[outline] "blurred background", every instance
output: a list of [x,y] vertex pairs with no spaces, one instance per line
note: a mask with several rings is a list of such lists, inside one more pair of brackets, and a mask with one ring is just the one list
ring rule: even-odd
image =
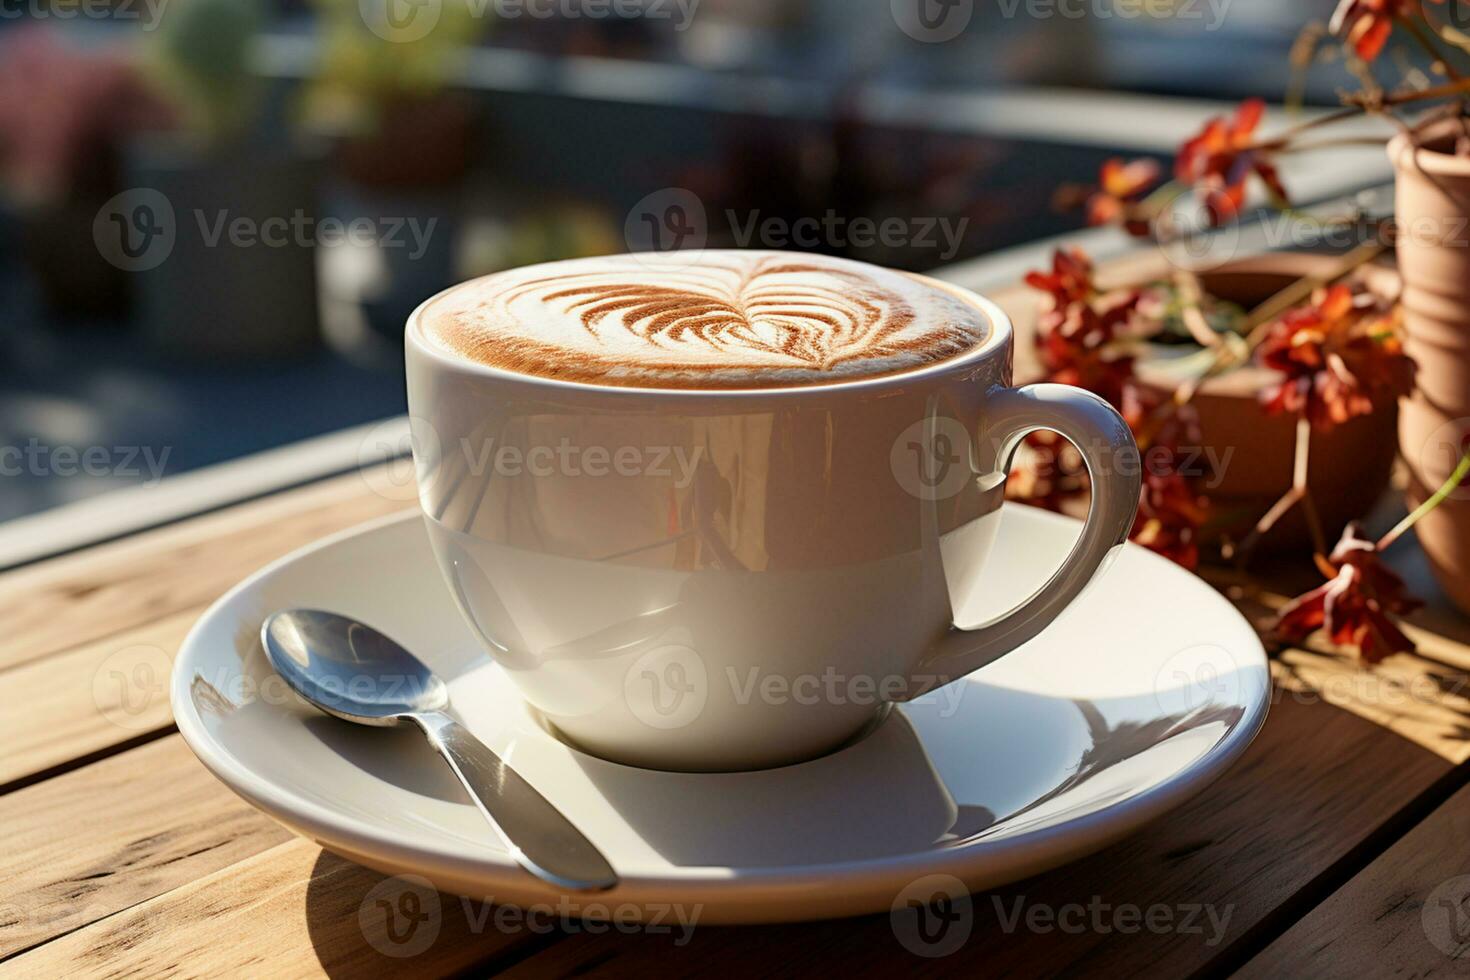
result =
[[[1059,183],[1088,180],[1111,155],[1168,157],[1211,106],[1252,94],[1281,102],[1292,83],[1289,54],[1304,22],[1331,15],[1329,0],[529,0],[0,0],[0,490],[0,522],[403,413],[403,320],[420,301],[455,281],[514,265],[636,248],[744,244],[813,249],[913,270],[932,270],[1080,227],[1083,218],[1051,207]],[[1330,64],[1314,70],[1303,94],[1308,104],[1331,105],[1344,76]],[[862,234],[897,217],[907,235]],[[823,225],[812,235],[789,234],[803,218]]]

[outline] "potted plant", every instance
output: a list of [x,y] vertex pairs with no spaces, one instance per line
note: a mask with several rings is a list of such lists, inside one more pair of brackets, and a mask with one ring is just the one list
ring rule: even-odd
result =
[[[1174,234],[1181,200],[1194,201],[1208,226],[1224,223],[1241,213],[1256,185],[1276,207],[1291,207],[1275,163],[1280,154],[1332,145],[1319,131],[1335,122],[1368,113],[1390,116],[1401,128],[1389,150],[1398,174],[1397,220],[1359,245],[1326,282],[1308,279],[1287,288],[1257,314],[1245,343],[1221,345],[1196,381],[1185,381],[1164,403],[1145,404],[1138,417],[1144,442],[1187,427],[1190,404],[1211,377],[1240,366],[1243,354],[1282,375],[1260,393],[1272,410],[1295,417],[1297,470],[1291,490],[1263,516],[1245,544],[1254,544],[1293,509],[1302,508],[1311,527],[1320,528],[1307,466],[1314,432],[1379,412],[1378,399],[1412,391],[1400,428],[1401,450],[1412,478],[1409,519],[1380,541],[1366,541],[1354,525],[1330,552],[1321,533],[1315,534],[1317,565],[1331,578],[1328,586],[1290,606],[1280,621],[1288,638],[1313,623],[1355,643],[1369,659],[1412,647],[1390,620],[1413,605],[1396,578],[1378,563],[1378,554],[1413,526],[1449,598],[1470,612],[1470,382],[1470,259],[1466,259],[1470,221],[1470,80],[1454,62],[1467,60],[1465,36],[1406,0],[1341,0],[1330,25],[1307,28],[1303,50],[1330,36],[1340,38],[1364,88],[1345,97],[1343,109],[1271,136],[1257,135],[1264,103],[1248,99],[1232,117],[1214,119],[1181,146],[1171,181],[1158,189],[1159,169],[1149,161],[1108,161],[1097,184],[1083,196],[1093,224],[1117,223],[1135,234]],[[1089,297],[1085,317],[1071,312],[1080,298],[1065,283],[1079,280],[1077,257],[1060,256],[1052,273],[1035,275],[1034,284],[1054,294],[1045,342],[1057,348],[1052,370],[1097,361],[1084,381],[1138,391],[1146,385],[1126,385],[1137,359],[1116,352],[1140,304],[1135,299],[1118,314]],[[1207,501],[1187,479],[1155,490],[1153,526],[1165,543],[1181,535],[1196,540]],[[1416,72],[1401,88],[1384,88],[1372,70],[1394,35],[1429,53],[1433,78]],[[1395,244],[1403,300],[1389,308],[1346,279]],[[1195,276],[1182,274],[1195,308],[1204,293]],[[1142,521],[1150,520],[1149,490],[1146,486]],[[1418,385],[1408,380],[1417,364]],[[1428,107],[1415,118],[1403,114]]]
[[0,42],[0,194],[16,216],[20,246],[46,308],[60,317],[119,320],[127,314],[131,295],[127,275],[108,260],[93,238],[94,220],[101,206],[120,191],[121,150],[128,135],[167,117],[164,108],[154,99],[127,55],[113,48],[87,50],[64,42],[51,29],[35,26],[15,29]]
[[291,140],[265,141],[258,131],[262,116],[261,82],[250,69],[249,56],[264,19],[258,0],[194,0],[170,10],[150,39],[149,64],[157,88],[175,107],[178,126],[134,141],[129,158],[131,184],[141,192],[156,192],[174,232],[171,246],[137,268],[142,331],[156,348],[172,353],[200,357],[279,358],[310,351],[320,343],[315,252],[317,156]]
[[[1204,316],[1199,319],[1216,336],[1199,337],[1188,328],[1177,270],[1155,253],[1108,270],[1097,287],[1103,295],[1124,295],[1136,288],[1143,293],[1127,344],[1131,353],[1133,380],[1150,399],[1163,400],[1196,378],[1218,343],[1242,344],[1250,335],[1252,314],[1303,280],[1333,281],[1343,260],[1328,254],[1289,252],[1230,261],[1197,276]],[[1279,381],[1280,373],[1243,356],[1232,367],[1204,375],[1188,404],[1196,437],[1186,449],[1188,469],[1197,474],[1211,504],[1210,517],[1199,527],[1199,543],[1213,550],[1228,550],[1247,539],[1260,516],[1292,490],[1297,470],[1297,424],[1291,416],[1268,411],[1259,394]],[[1373,411],[1315,432],[1308,448],[1308,484],[1337,489],[1316,503],[1323,536],[1333,540],[1353,520],[1369,510],[1387,488],[1396,454],[1398,398],[1388,391],[1376,393]],[[1297,551],[1314,543],[1308,517],[1300,510],[1292,510],[1257,545],[1262,552]],[[1025,287],[1001,292],[994,297],[1007,310],[1022,337],[1036,335],[1038,317],[1035,290]],[[1387,303],[1397,296],[1397,278],[1389,261],[1382,258],[1362,280]],[[1017,355],[1017,374],[1025,380],[1046,374],[1037,352],[1022,348]]]

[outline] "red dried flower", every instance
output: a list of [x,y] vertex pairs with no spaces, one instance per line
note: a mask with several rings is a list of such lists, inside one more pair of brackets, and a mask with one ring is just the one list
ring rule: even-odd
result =
[[1209,501],[1197,490],[1197,474],[1181,472],[1181,453],[1186,444],[1198,446],[1200,437],[1197,413],[1189,406],[1177,406],[1172,399],[1148,389],[1129,385],[1121,411],[1139,441],[1143,466],[1139,511],[1130,536],[1132,540],[1191,570],[1198,568],[1200,531],[1209,515]]
[[1053,329],[1056,324],[1055,317],[1058,313],[1065,314],[1075,303],[1086,302],[1094,291],[1092,280],[1093,265],[1086,253],[1077,248],[1066,250],[1058,248],[1054,253],[1051,273],[1036,271],[1029,272],[1025,278],[1026,284],[1037,290],[1048,293],[1052,296],[1053,306],[1040,325],[1044,329]]
[[1377,297],[1342,284],[1318,291],[1310,304],[1290,311],[1273,325],[1256,353],[1261,364],[1283,374],[1282,382],[1262,390],[1262,402],[1268,414],[1304,414],[1316,428],[1324,430],[1373,411],[1378,399],[1404,396],[1412,392],[1415,370],[1413,361],[1404,354],[1392,311],[1385,310]]
[[1423,605],[1407,594],[1405,582],[1383,564],[1377,543],[1363,537],[1360,525],[1350,524],[1330,558],[1337,576],[1322,586],[1292,601],[1281,610],[1274,627],[1275,636],[1286,643],[1299,643],[1316,630],[1325,628],[1334,644],[1356,648],[1364,662],[1377,663],[1395,653],[1414,652],[1416,647],[1389,616],[1409,614]]
[[1006,493],[1007,499],[1015,500],[1060,513],[1076,513],[1091,488],[1086,468],[1074,446],[1051,431],[1040,431],[1026,437],[1023,453],[1019,456],[1008,477]]
[[1189,570],[1194,570],[1199,565],[1199,533],[1208,515],[1209,503],[1195,488],[1193,481],[1177,472],[1156,472],[1152,467],[1144,466],[1139,510],[1130,536],[1133,541],[1158,553]]
[[[1197,492],[1194,478],[1178,471],[1179,450],[1182,439],[1197,438],[1193,413],[1165,404],[1155,393],[1130,385],[1125,389],[1122,412],[1137,435],[1149,428],[1157,429],[1145,452],[1139,512],[1130,536],[1133,541],[1191,570],[1198,568],[1200,531],[1210,511],[1207,499]],[[1013,469],[1007,487],[1008,498],[1063,513],[1076,513],[1090,488],[1089,476],[1078,452],[1068,443],[1051,432],[1040,432],[1027,438],[1026,450]]]
[[1098,188],[1087,199],[1088,223],[1092,225],[1120,224],[1131,234],[1138,237],[1147,236],[1150,232],[1148,216],[1140,213],[1137,202],[1159,181],[1160,167],[1153,159],[1141,158],[1126,163],[1120,158],[1111,158],[1101,166]]
[[1092,281],[1092,263],[1080,249],[1055,251],[1052,272],[1032,272],[1026,276],[1027,285],[1051,295],[1051,304],[1039,320],[1036,342],[1039,355],[1051,381],[1081,387],[1099,394],[1114,405],[1121,404],[1124,387],[1133,374],[1133,358],[1118,350],[1118,333],[1133,318],[1142,294],[1136,289],[1102,294]]
[[[1341,0],[1332,17],[1328,28],[1335,35],[1343,37],[1354,49],[1360,58],[1370,62],[1376,59],[1382,51],[1391,33],[1396,19],[1412,17],[1417,13],[1418,0]],[[1433,0],[1441,5],[1444,0]]]
[[1270,192],[1274,203],[1282,207],[1289,206],[1289,197],[1266,150],[1255,145],[1254,134],[1264,114],[1265,102],[1259,99],[1248,99],[1240,105],[1232,119],[1217,117],[1210,120],[1200,132],[1182,145],[1175,163],[1176,180],[1194,187],[1204,202],[1212,222],[1217,224],[1236,216],[1244,205],[1249,177],[1254,172]]

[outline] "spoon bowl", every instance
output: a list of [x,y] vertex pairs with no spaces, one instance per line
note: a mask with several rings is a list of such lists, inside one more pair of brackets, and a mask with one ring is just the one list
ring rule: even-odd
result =
[[311,609],[271,616],[263,630],[264,645],[272,665],[288,684],[320,710],[349,722],[375,726],[395,726],[415,712],[439,711],[448,706],[448,688],[428,667],[391,638],[344,616]]

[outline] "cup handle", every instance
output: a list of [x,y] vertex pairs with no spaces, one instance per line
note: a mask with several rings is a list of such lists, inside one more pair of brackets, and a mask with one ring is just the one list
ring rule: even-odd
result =
[[1138,447],[1126,422],[1110,404],[1084,389],[1058,384],[1037,384],[1018,389],[995,388],[987,405],[987,425],[978,442],[978,453],[993,447],[992,485],[1005,481],[1017,448],[1028,435],[1039,430],[1052,430],[1076,446],[1091,478],[1091,505],[1081,536],[1059,570],[1027,600],[1012,611],[970,630],[952,626],[923,660],[910,687],[910,699],[988,665],[1041,633],[1078,597],[1127,540],[1135,520],[1141,487],[1141,468]]

